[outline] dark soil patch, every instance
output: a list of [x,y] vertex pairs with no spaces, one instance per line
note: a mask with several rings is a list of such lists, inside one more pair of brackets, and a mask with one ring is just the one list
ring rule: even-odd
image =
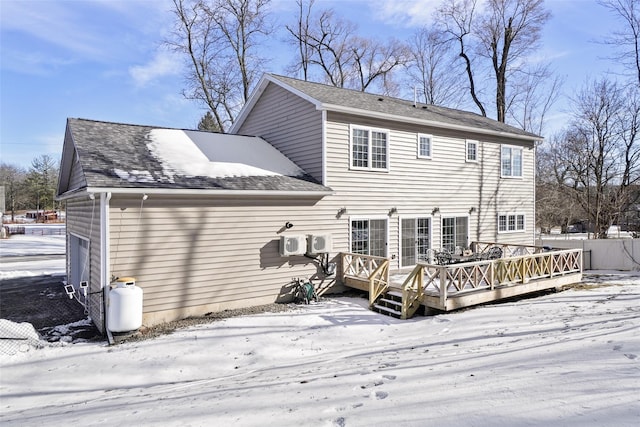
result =
[[[74,299],[70,299],[65,292],[63,282],[64,276],[44,275],[40,276],[16,278],[0,280],[0,318],[9,320],[17,323],[26,322],[30,323],[45,340],[56,341],[60,339],[62,335],[56,327],[63,325],[67,325],[88,319],[81,304]],[[103,339],[96,327],[88,322],[84,324],[70,327],[63,333],[75,339]]]

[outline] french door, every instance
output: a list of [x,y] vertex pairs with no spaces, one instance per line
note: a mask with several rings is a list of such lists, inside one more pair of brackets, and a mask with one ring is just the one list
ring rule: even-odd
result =
[[468,247],[468,217],[446,217],[442,219],[442,248],[451,252],[456,252],[457,248],[464,249]]
[[400,256],[401,260],[401,267],[413,266],[418,262],[428,262],[429,250],[431,247],[431,223],[430,218],[423,217],[421,218],[403,218],[401,221],[401,252]]
[[386,257],[387,249],[387,219],[355,219],[351,221],[351,252],[355,253],[375,256]]

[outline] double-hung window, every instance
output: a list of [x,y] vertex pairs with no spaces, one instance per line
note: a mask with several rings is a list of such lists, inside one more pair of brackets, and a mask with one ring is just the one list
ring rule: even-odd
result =
[[386,130],[362,127],[351,126],[350,161],[350,169],[389,171],[389,132]]
[[498,232],[503,233],[517,232],[521,232],[525,231],[525,215],[521,214],[499,214],[498,217]]
[[523,152],[522,148],[518,147],[503,145],[501,148],[501,177],[522,177],[522,160]]
[[432,135],[424,134],[418,134],[417,145],[417,158],[431,159],[432,155]]
[[466,161],[469,162],[477,162],[478,160],[478,141],[474,140],[466,140]]

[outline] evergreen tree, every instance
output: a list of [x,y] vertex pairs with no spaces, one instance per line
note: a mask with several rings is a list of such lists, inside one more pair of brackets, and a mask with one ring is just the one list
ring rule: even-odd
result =
[[205,115],[201,118],[198,124],[198,130],[202,131],[213,132],[220,132],[220,129],[218,125],[210,111],[207,111]]

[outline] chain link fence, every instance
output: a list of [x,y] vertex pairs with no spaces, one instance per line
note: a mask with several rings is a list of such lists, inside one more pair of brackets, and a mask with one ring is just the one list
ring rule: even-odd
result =
[[75,299],[70,299],[65,291],[63,282],[64,276],[44,275],[43,276],[27,277],[0,280],[0,355],[12,355],[45,346],[50,342],[64,341],[71,342],[80,339],[103,339],[88,317],[82,304]]

